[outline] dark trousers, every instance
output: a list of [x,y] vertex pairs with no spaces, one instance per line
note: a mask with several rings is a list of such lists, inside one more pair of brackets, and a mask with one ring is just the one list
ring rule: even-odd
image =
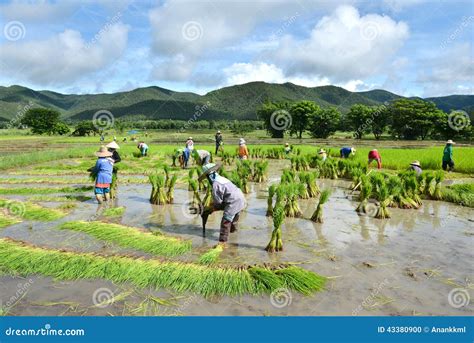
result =
[[454,161],[452,160],[448,161],[444,161],[443,159],[442,164],[442,168],[443,170],[447,170],[448,165],[450,168],[450,170],[454,169]]
[[238,222],[240,213],[237,213],[234,217],[232,221],[227,221],[226,219],[222,218],[220,231],[219,242],[227,242],[229,235],[230,232],[234,232],[238,230]]

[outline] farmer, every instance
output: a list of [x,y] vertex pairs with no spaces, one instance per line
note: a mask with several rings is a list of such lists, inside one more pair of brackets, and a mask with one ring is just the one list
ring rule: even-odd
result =
[[290,146],[289,147],[289,143],[285,143],[285,147],[284,150],[287,155],[291,153],[292,150]]
[[194,148],[194,142],[192,137],[188,137],[188,138],[185,144],[187,149],[191,152]]
[[410,163],[409,171],[410,170],[412,170],[416,172],[417,176],[420,176],[422,173],[422,171],[420,163],[418,160],[416,160]]
[[137,146],[137,147],[140,151],[141,152],[141,156],[147,156],[148,149],[148,145],[142,141],[140,141],[138,145]]
[[184,155],[184,148],[180,148],[176,149],[173,155],[173,162],[172,166],[175,167],[176,165],[176,159],[178,159],[180,166],[180,168],[184,169],[184,164],[185,160]]
[[239,147],[238,151],[239,159],[244,160],[248,159],[249,157],[249,153],[248,149],[246,145],[246,141],[242,138],[240,138],[239,141]]
[[220,130],[218,130],[215,136],[215,153],[217,156],[218,151],[223,151],[223,146],[222,148],[223,142],[223,138]]
[[106,145],[108,151],[112,153],[112,155],[110,159],[112,160],[112,163],[119,163],[121,160],[121,158],[117,150],[121,148],[120,147],[115,141],[112,142]]
[[106,158],[112,157],[112,153],[104,146],[101,146],[99,150],[95,154],[98,158],[95,165],[91,171],[96,175],[95,186],[95,192],[96,198],[99,204],[104,203],[102,202],[110,200],[110,186],[112,182],[112,178],[113,164]]
[[202,166],[203,166],[209,163],[211,159],[211,153],[205,150],[193,150],[192,153],[192,155],[197,165]]
[[351,154],[354,155],[356,151],[357,150],[353,147],[344,147],[340,149],[340,157],[343,158],[349,158]]
[[452,140],[448,140],[445,147],[443,152],[442,165],[442,169],[446,171],[450,171],[454,170],[454,166],[453,153],[453,145],[455,144]]
[[318,154],[323,162],[325,162],[327,158],[327,153],[324,149],[320,149],[318,153]]
[[225,246],[228,239],[229,233],[237,231],[238,227],[239,214],[244,209],[246,204],[244,196],[241,190],[229,180],[219,175],[217,172],[221,165],[210,163],[202,166],[202,173],[199,178],[200,181],[207,177],[212,187],[213,206],[204,209],[205,213],[211,214],[214,211],[222,210],[224,211],[221,223],[219,241],[219,245]]
[[374,160],[377,161],[377,168],[380,169],[381,169],[382,166],[381,161],[381,157],[377,149],[372,149],[374,150],[369,151],[368,156],[368,166],[370,166],[370,165]]

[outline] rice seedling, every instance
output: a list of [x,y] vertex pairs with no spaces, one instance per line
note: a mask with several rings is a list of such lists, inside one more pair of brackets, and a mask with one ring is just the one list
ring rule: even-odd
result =
[[266,216],[272,216],[273,212],[273,198],[276,192],[276,188],[278,188],[274,185],[270,185],[269,190],[268,188],[267,206]]
[[193,192],[193,202],[195,202],[197,201],[200,205],[202,202],[198,189],[198,181],[193,179],[192,178],[189,182],[189,186],[190,186]]
[[174,189],[178,178],[176,174],[174,174],[169,180],[168,184],[168,188],[166,194],[167,198],[167,202],[171,204],[172,203],[174,202]]
[[223,247],[221,245],[217,245],[217,246],[211,249],[205,253],[200,256],[199,260],[199,264],[209,265],[215,263],[223,251]]
[[329,189],[325,189],[321,192],[318,204],[315,211],[310,219],[314,222],[321,223],[323,222],[323,216],[322,218],[323,210],[323,206],[328,200],[331,194],[331,190]]
[[60,210],[51,208],[47,208],[28,202],[24,202],[15,200],[1,199],[0,197],[0,207],[6,209],[9,213],[27,220],[47,221],[51,221],[59,219],[65,216],[66,214],[65,212]]
[[114,217],[123,215],[124,211],[125,211],[125,207],[114,207],[112,208],[108,208],[104,210],[102,214],[105,216],[107,216]]
[[307,183],[308,173],[304,172],[301,172],[298,174],[298,178],[300,183],[299,184],[301,188],[299,192],[301,200],[302,199],[306,199],[310,198],[310,195],[309,195]]
[[457,184],[441,188],[442,196],[443,200],[454,203],[469,207],[474,207],[474,183],[470,183],[468,184]]
[[294,171],[285,169],[285,170],[282,171],[282,176],[281,174],[280,182],[281,184],[285,184],[294,183],[296,180],[296,174]]
[[300,184],[290,183],[292,184],[285,184],[278,187],[277,192],[277,203],[283,203],[282,199],[286,199],[284,205],[285,215],[288,217],[302,217],[302,212],[298,204],[298,198],[300,198],[301,194],[304,190],[304,185]]
[[[320,192],[320,190],[317,184],[316,179],[319,174],[318,175],[318,171],[313,173],[309,172],[307,173],[303,173],[303,175],[300,174],[299,177],[300,181],[306,184],[307,192],[309,198],[313,198],[317,196]],[[303,181],[302,179],[303,176]]]
[[292,156],[290,160],[291,162],[291,169],[295,171],[304,171],[309,170],[309,165],[308,160],[306,156],[300,156],[296,155],[298,156]]
[[425,176],[424,180],[425,178],[424,194],[429,197],[433,197],[435,192],[436,186],[435,174],[431,172],[426,172]]
[[282,205],[278,201],[273,210],[273,225],[274,227],[272,232],[271,239],[267,246],[265,250],[269,252],[274,252],[283,250],[282,239],[281,227],[285,216],[285,211]]
[[165,188],[165,179],[163,175],[155,174],[150,174],[149,179],[152,185],[152,189],[150,197],[150,203],[158,205],[162,205],[167,203],[167,198]]
[[87,201],[92,199],[93,198],[89,196],[77,195],[53,196],[41,195],[37,195],[37,196],[28,197],[30,201],[39,202],[70,202],[77,201],[82,202]]
[[[128,282],[139,288],[169,289],[180,293],[188,291],[199,294],[205,297],[216,296],[236,296],[246,294],[256,294],[269,293],[282,286],[307,295],[323,289],[326,279],[322,276],[295,266],[282,266],[274,269],[256,266],[235,268],[228,268],[179,262],[138,259],[122,256],[102,256],[90,253],[78,253],[34,247],[21,242],[3,238],[0,242],[0,267],[6,271],[13,272],[23,275],[39,274],[52,277],[59,280],[95,279],[106,279],[116,283]],[[271,272],[280,280],[270,276]],[[268,273],[261,271],[267,269]]]
[[0,195],[21,195],[40,194],[44,194],[67,193],[78,193],[91,191],[94,188],[91,186],[82,186],[78,187],[36,187],[38,188],[32,187],[20,187],[0,188]]
[[170,178],[170,167],[168,165],[164,165],[163,167],[163,171],[165,175],[165,187],[168,187],[169,186]]
[[66,230],[70,230],[87,233],[97,239],[116,244],[120,246],[139,250],[156,255],[171,257],[183,254],[191,250],[191,241],[181,239],[164,235],[155,235],[142,229],[115,224],[98,222],[75,221],[62,224],[58,229]]
[[[191,183],[192,183],[195,171],[195,170],[196,169],[192,168],[190,170],[189,168],[188,175],[188,191],[193,191],[193,188]],[[197,187],[197,182],[196,184],[196,189]]]
[[363,177],[361,180],[361,187],[360,191],[359,196],[360,203],[356,209],[356,211],[361,212],[365,212],[366,207],[370,198],[372,194],[372,185],[370,181],[369,181],[367,177]]
[[267,177],[268,163],[268,161],[255,161],[253,164],[253,170],[252,179],[254,182],[258,182],[258,183],[266,181]]
[[379,203],[375,217],[376,218],[381,219],[390,218],[390,213],[387,208],[390,203],[392,199],[388,188],[386,184],[382,183],[376,187],[375,195]]
[[433,192],[432,197],[437,200],[442,200],[443,196],[442,197],[441,185],[444,179],[444,175],[445,176],[443,171],[442,171],[439,170],[434,173],[435,183],[434,191]]

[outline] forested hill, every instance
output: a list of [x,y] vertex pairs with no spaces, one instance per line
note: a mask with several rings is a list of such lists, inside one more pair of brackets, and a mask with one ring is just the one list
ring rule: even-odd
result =
[[[8,120],[14,117],[25,108],[36,107],[46,107],[58,110],[64,118],[68,118],[72,120],[90,119],[96,111],[105,109],[112,112],[115,117],[140,115],[150,119],[176,119],[189,120],[196,112],[196,107],[207,104],[205,111],[199,112],[199,119],[256,119],[256,108],[265,101],[288,101],[309,100],[317,102],[321,107],[332,106],[337,106],[341,112],[346,112],[353,104],[358,103],[369,105],[376,105],[402,97],[396,94],[383,90],[374,90],[362,92],[351,92],[337,86],[325,86],[308,88],[290,83],[280,84],[273,84],[262,82],[252,82],[245,84],[221,88],[203,95],[187,92],[177,92],[155,86],[135,89],[131,91],[108,94],[88,94],[84,95],[64,94],[45,90],[37,91],[21,86],[0,87],[0,120]],[[426,100],[432,101],[441,109],[446,111],[462,109],[471,112],[474,108],[474,95],[450,95],[450,96],[426,98]]]

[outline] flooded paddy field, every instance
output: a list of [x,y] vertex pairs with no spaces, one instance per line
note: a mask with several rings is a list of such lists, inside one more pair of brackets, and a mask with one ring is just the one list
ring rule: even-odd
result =
[[[318,179],[319,188],[332,188],[332,195],[324,207],[324,223],[315,223],[309,220],[317,204],[317,199],[300,199],[299,204],[303,213],[303,218],[286,218],[282,228],[284,248],[282,252],[270,254],[265,251],[273,228],[272,218],[266,216],[268,185],[279,182],[282,169],[289,167],[289,161],[270,161],[268,182],[250,184],[250,192],[246,194],[247,208],[241,215],[239,231],[231,234],[227,247],[219,258],[218,265],[229,266],[264,264],[294,264],[328,278],[325,289],[310,296],[287,290],[279,294],[205,297],[188,292],[176,292],[166,289],[138,288],[129,283],[115,283],[102,279],[84,279],[63,281],[40,275],[19,276],[3,271],[0,277],[0,298],[3,310],[14,315],[288,315],[474,315],[472,303],[459,307],[452,303],[452,290],[466,290],[471,294],[474,287],[473,249],[474,245],[474,209],[440,201],[424,200],[420,209],[389,208],[393,217],[384,220],[356,212],[357,192],[350,191],[350,181]],[[83,201],[72,201],[74,206],[67,209],[61,218],[50,221],[25,220],[0,229],[0,238],[6,237],[36,246],[67,251],[97,253],[106,256],[119,254],[144,259],[153,259],[152,255],[142,251],[97,239],[83,232],[57,229],[61,224],[73,221],[100,221],[141,228],[148,232],[178,237],[192,242],[192,249],[186,253],[172,258],[173,261],[192,262],[217,243],[222,212],[213,213],[209,218],[204,236],[200,216],[188,212],[193,193],[187,190],[183,172],[174,194],[174,204],[153,206],[149,201],[151,186],[147,183],[128,183],[119,181],[130,176],[119,176],[118,198],[110,205],[98,206],[91,191],[85,191]],[[23,183],[18,185],[2,184],[0,188],[15,187],[64,187],[53,182],[54,178],[67,180],[72,176],[52,177],[50,184]],[[62,203],[53,198],[68,195],[51,193],[46,202],[37,197],[35,203],[46,208],[58,208]],[[25,201],[37,195],[33,194],[7,194],[0,197]],[[105,215],[107,207],[124,207],[123,213],[115,216]],[[88,176],[82,175],[81,181],[71,187],[85,185]],[[18,170],[18,178],[32,178]],[[147,179],[142,175],[132,175],[137,179]],[[4,174],[2,178],[13,178],[12,174]]]

